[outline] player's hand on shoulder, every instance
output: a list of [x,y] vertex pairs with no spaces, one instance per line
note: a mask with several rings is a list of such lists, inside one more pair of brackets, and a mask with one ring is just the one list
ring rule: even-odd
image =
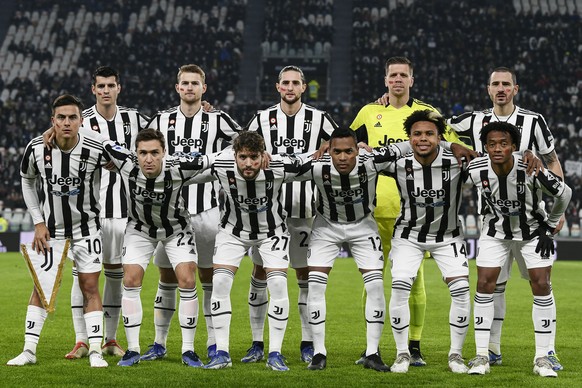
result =
[[523,154],[523,161],[527,164],[526,173],[529,176],[533,175],[537,176],[541,171],[542,173],[544,168],[542,160],[535,156],[531,150],[526,150]]
[[319,149],[312,154],[312,159],[314,160],[318,160],[322,158],[325,153],[329,150],[329,141],[325,141],[320,145]]
[[204,112],[209,112],[214,110],[214,106],[207,101],[205,100],[204,99],[201,103],[202,108]]
[[54,145],[54,141],[56,134],[56,133],[53,126],[49,128],[42,134],[44,146],[50,150]]
[[475,158],[479,156],[477,152],[469,148],[457,143],[451,143],[451,151],[457,160],[460,167],[463,163],[465,161],[468,163]]
[[359,149],[364,149],[368,152],[372,152],[373,150],[367,143],[363,142],[359,142],[357,145]]
[[386,93],[380,97],[376,100],[376,103],[380,104],[384,106],[387,106],[389,103],[389,95],[390,94]]
[[272,158],[271,154],[265,151],[263,153],[263,157],[261,167],[263,170],[268,169]]

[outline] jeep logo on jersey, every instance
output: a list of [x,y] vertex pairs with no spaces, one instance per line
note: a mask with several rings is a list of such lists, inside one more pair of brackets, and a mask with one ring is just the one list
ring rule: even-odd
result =
[[[492,196],[488,198],[490,199],[490,201],[495,205],[502,207],[509,208],[518,209],[521,207],[521,203],[519,200],[501,199],[497,199],[493,196]],[[508,214],[511,215],[513,214]]]
[[166,195],[165,193],[161,192],[160,193],[141,188],[142,187],[138,187],[134,190],[132,190],[132,194],[137,198],[138,197],[142,197],[145,199],[152,199],[158,202],[162,202],[165,199]]
[[437,189],[439,190],[431,189],[423,189],[421,190],[418,186],[415,191],[410,193],[411,196],[415,198],[437,198],[444,197],[445,195],[445,190],[443,189]]
[[356,189],[352,189],[343,191],[336,190],[333,190],[329,192],[330,196],[335,197],[345,198],[346,197],[358,197],[363,195],[364,190],[360,188]]
[[384,135],[383,141],[378,141],[378,145],[381,147],[387,146],[393,143],[408,141],[405,139],[398,139],[390,138],[386,135]]
[[293,139],[284,138],[281,136],[272,144],[276,147],[293,147],[303,149],[305,146],[305,140],[301,139],[297,139],[293,138]]
[[81,184],[81,179],[77,177],[58,177],[57,175],[53,175],[51,179],[48,179],[48,183],[52,185],[67,186],[80,186]]
[[178,137],[170,142],[172,146],[177,147],[175,146],[188,147],[202,148],[203,144],[203,139],[183,138],[179,136]]
[[255,198],[245,198],[241,195],[238,195],[235,199],[239,204],[252,205],[263,205],[267,204],[269,200],[267,196],[263,197]]

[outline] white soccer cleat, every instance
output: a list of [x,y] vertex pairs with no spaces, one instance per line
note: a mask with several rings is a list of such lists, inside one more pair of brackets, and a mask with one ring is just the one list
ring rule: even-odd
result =
[[463,374],[467,373],[469,369],[464,363],[464,361],[461,355],[456,353],[454,353],[449,356],[448,362],[449,368],[453,373]]
[[21,354],[14,358],[8,361],[6,365],[9,366],[22,366],[30,364],[36,364],[36,355],[34,354],[29,350],[24,350]]
[[546,355],[545,357],[540,357],[535,360],[534,365],[533,372],[538,375],[542,377],[558,377],[557,373],[553,370],[553,366],[551,362]]
[[471,367],[467,373],[473,375],[484,375],[490,372],[490,367],[489,360],[488,356],[478,355],[470,361],[469,364]]
[[402,353],[397,356],[397,357],[393,364],[390,368],[391,373],[407,373],[410,365],[410,355],[407,353]]
[[108,367],[108,364],[106,360],[104,360],[102,354],[96,351],[92,351],[89,355],[90,366],[93,368],[103,368]]

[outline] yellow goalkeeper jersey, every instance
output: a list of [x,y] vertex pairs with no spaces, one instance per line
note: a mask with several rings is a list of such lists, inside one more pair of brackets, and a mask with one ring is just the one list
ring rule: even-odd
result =
[[[381,147],[397,142],[409,141],[404,129],[403,124],[406,118],[414,111],[430,109],[437,112],[437,109],[430,105],[416,99],[410,98],[409,102],[398,110],[390,105],[386,106],[375,103],[368,104],[361,109],[350,126],[353,131],[365,131],[367,134],[368,144],[372,147]],[[375,218],[397,218],[400,211],[400,196],[394,179],[386,176],[379,176],[377,186],[377,205],[374,212]],[[447,127],[447,131],[445,135],[446,140],[452,142],[462,143],[454,131]]]

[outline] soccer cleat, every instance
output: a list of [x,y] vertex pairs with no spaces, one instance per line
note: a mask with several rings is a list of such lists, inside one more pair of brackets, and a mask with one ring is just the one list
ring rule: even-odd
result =
[[471,375],[484,375],[490,372],[490,366],[488,357],[483,355],[478,355],[470,361],[469,364],[471,366],[467,373]]
[[125,353],[125,352],[117,342],[115,339],[114,339],[107,341],[102,347],[102,353],[106,355],[111,355],[119,357],[122,357]]
[[454,353],[449,356],[448,361],[449,369],[454,373],[462,374],[466,374],[467,373],[469,369],[468,368],[464,363],[464,361],[461,355],[456,353]]
[[489,363],[491,366],[496,365],[501,365],[502,363],[502,357],[501,353],[497,354],[490,350],[489,351]]
[[549,351],[547,356],[552,365],[553,370],[556,371],[560,371],[564,369],[557,355],[554,351]]
[[24,350],[23,352],[16,357],[8,361],[6,365],[9,366],[22,366],[32,364],[36,364],[36,355],[29,350]]
[[89,351],[88,345],[81,341],[76,343],[73,349],[67,354],[65,356],[66,359],[79,359],[88,355]]
[[215,356],[211,359],[209,363],[203,366],[204,369],[220,369],[230,367],[232,367],[232,361],[230,356],[228,352],[220,350],[217,350]]
[[387,366],[383,361],[378,353],[376,353],[365,357],[364,360],[363,364],[364,368],[371,369],[381,372],[389,372],[391,368]]
[[166,348],[158,343],[154,342],[154,344],[150,346],[148,350],[142,355],[140,359],[143,361],[151,361],[164,358],[166,355]]
[[127,350],[123,357],[122,358],[117,364],[119,366],[126,367],[135,365],[139,363],[140,361],[140,355],[139,353],[135,351]]
[[108,365],[107,361],[103,359],[103,357],[101,353],[97,351],[93,351],[89,353],[89,357],[90,365],[93,368],[103,368],[108,367]]
[[312,344],[308,345],[307,345],[302,348],[301,349],[301,361],[308,363],[312,360],[314,353],[314,348]]
[[409,349],[410,353],[410,364],[411,366],[420,367],[425,366],[427,365],[423,358],[423,356],[419,348],[411,348]]
[[207,351],[207,357],[208,359],[212,359],[216,354],[216,344],[211,344],[213,345],[208,346]]
[[360,358],[357,360],[355,362],[356,365],[363,365],[364,362],[366,357],[366,350],[364,350],[361,354]]
[[390,368],[390,371],[394,373],[407,373],[410,365],[411,360],[411,356],[407,353],[402,353],[397,355],[397,357],[393,364]]
[[267,361],[266,363],[266,367],[276,371],[288,371],[289,369],[285,363],[285,357],[279,352],[270,352],[268,355]]
[[184,364],[191,367],[199,368],[204,366],[204,365],[197,354],[193,351],[187,351],[182,354],[182,360],[183,364]]
[[307,369],[312,370],[322,370],[326,368],[326,355],[324,355],[320,353],[314,355],[311,361],[307,367]]
[[535,360],[534,365],[533,372],[538,375],[542,377],[556,377],[558,376],[556,372],[553,368],[553,363],[549,360],[548,356],[543,356],[545,357],[540,357]]
[[264,346],[263,342],[255,341],[254,340],[251,346],[247,351],[247,353],[241,360],[241,362],[246,363],[252,363],[257,362],[263,359],[264,357]]

